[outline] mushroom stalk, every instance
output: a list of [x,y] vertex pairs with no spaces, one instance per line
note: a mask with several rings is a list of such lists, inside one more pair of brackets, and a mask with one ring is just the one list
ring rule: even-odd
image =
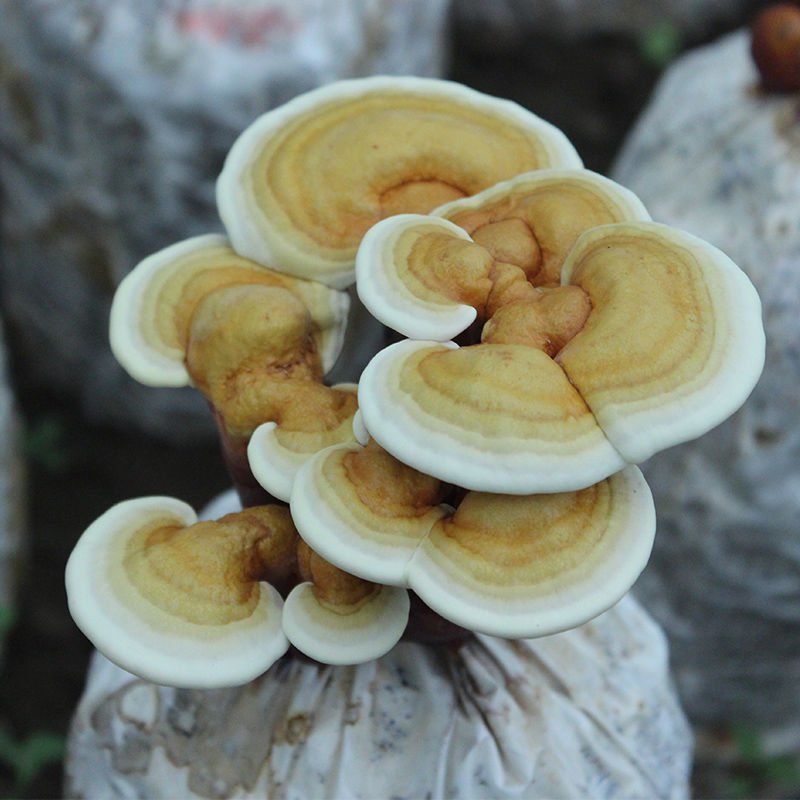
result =
[[283,504],[281,500],[276,499],[261,486],[253,475],[248,459],[247,452],[249,437],[234,436],[227,429],[219,412],[209,403],[219,436],[220,447],[224,463],[234,488],[243,508],[269,504]]

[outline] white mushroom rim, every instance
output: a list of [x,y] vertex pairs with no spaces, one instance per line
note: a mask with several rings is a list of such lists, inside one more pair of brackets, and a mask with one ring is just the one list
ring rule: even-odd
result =
[[[239,137],[229,153],[217,184],[217,206],[235,250],[258,262],[281,264],[285,272],[342,288],[352,283],[355,248],[366,229],[379,219],[397,213],[400,208],[426,213],[449,199],[474,193],[521,172],[544,167],[581,167],[580,157],[561,131],[515,103],[491,97],[452,82],[414,77],[377,76],[339,81],[304,94],[256,119]],[[400,205],[393,196],[398,190],[405,194]]]
[[332,447],[318,454],[300,468],[291,501],[293,519],[304,540],[328,561],[362,578],[412,589],[427,605],[447,620],[474,631],[509,638],[527,638],[550,634],[582,624],[612,606],[628,591],[649,559],[655,532],[655,514],[651,492],[639,470],[631,465],[589,489],[548,495],[521,496],[468,493],[455,509],[432,506],[424,516],[398,520],[353,502],[353,491],[340,468],[343,459],[358,451],[358,445]]
[[347,295],[309,281],[301,281],[238,256],[231,248],[227,237],[216,234],[206,234],[177,243],[146,257],[121,282],[113,299],[110,320],[110,344],[115,357],[130,375],[147,386],[178,387],[191,385],[192,381],[185,364],[186,350],[174,320],[183,289],[195,279],[211,275],[217,269],[221,275],[232,266],[239,277],[230,279],[234,284],[249,272],[251,282],[268,281],[293,293],[307,306],[317,327],[317,338],[324,372],[329,370],[337,359],[343,344],[349,304]]
[[127,546],[133,536],[154,524],[187,527],[198,521],[194,510],[183,502],[167,497],[147,497],[122,502],[112,507],[88,527],[74,548],[66,567],[66,585],[70,612],[81,630],[104,655],[123,668],[141,677],[159,684],[190,688],[214,688],[243,684],[261,674],[286,652],[289,644],[281,628],[282,599],[274,588],[265,583],[260,584],[260,599],[252,614],[244,619],[217,625],[193,623],[166,611],[143,596],[131,582],[124,564]]

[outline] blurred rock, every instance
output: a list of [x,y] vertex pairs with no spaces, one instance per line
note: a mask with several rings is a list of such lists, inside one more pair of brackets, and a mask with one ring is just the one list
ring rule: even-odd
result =
[[649,33],[672,29],[679,37],[698,38],[723,25],[732,23],[752,4],[745,0],[609,0],[603,3],[592,0],[494,0],[488,3],[481,0],[458,0],[453,7],[456,23],[468,33],[470,40],[486,49],[498,51],[510,44],[516,44],[533,34],[568,40],[601,35],[640,37]]
[[800,109],[796,95],[763,95],[748,53],[748,35],[741,31],[683,57],[669,69],[618,158],[613,177],[640,195],[655,219],[694,232],[726,251],[749,275],[762,297],[767,338],[767,363],[763,377],[748,402],[733,418],[698,440],[662,453],[643,466],[656,499],[659,527],[653,559],[637,585],[638,596],[668,631],[676,677],[689,715],[695,721],[708,724],[740,723],[756,726],[800,748],[800,460]]
[[51,2],[44,0],[16,3],[0,2],[0,173],[4,197],[0,278],[1,301],[27,381],[77,397],[91,420],[134,425],[169,439],[191,439],[214,431],[203,400],[192,391],[156,390],[136,385],[119,369],[107,345],[107,319],[111,296],[118,282],[141,258],[162,247],[192,235],[221,229],[214,203],[214,182],[233,139],[258,114],[326,81],[372,73],[440,75],[444,53],[442,42],[447,0],[334,0],[323,5],[311,0],[208,0]]
[[615,608],[580,629],[538,640],[516,642],[480,637],[456,650],[403,642],[382,659],[354,667],[325,667],[294,656],[283,659],[262,677],[241,688],[209,691],[173,690],[140,681],[96,654],[71,731],[66,767],[66,797],[271,797],[288,799],[422,797],[498,798],[502,797],[687,798],[692,736],[669,683],[662,632],[632,599],[626,598]]
[[0,324],[0,663],[3,655],[3,636],[13,620],[16,603],[16,593],[21,563],[25,554],[25,474],[22,451],[21,422],[18,416],[13,394],[9,382],[3,328]]

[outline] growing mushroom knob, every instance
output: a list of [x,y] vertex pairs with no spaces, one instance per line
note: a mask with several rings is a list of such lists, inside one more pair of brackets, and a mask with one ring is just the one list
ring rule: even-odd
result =
[[330,444],[352,440],[352,418],[357,406],[354,386],[344,385],[328,388],[322,378],[338,356],[343,340],[349,301],[346,295],[314,282],[297,279],[266,268],[234,253],[224,237],[209,234],[174,245],[144,260],[124,279],[113,300],[111,320],[111,344],[116,356],[133,377],[151,385],[174,386],[193,384],[209,399],[217,415],[230,460],[247,463],[244,452],[249,436],[262,424],[267,426],[259,433],[256,456],[262,452],[263,482],[274,497],[288,497],[292,471],[306,456]]
[[400,588],[382,585],[359,578],[332,565],[301,540],[298,550],[298,566],[303,582],[297,585],[287,597],[283,614],[283,628],[291,643],[307,656],[324,663],[339,665],[363,663],[384,655],[399,641],[407,625],[410,605],[407,591]]

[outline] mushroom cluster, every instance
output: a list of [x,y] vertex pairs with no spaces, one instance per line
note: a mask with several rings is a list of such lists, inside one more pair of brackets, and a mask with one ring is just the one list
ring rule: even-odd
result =
[[[341,82],[310,92],[259,118],[234,144],[218,182],[217,202],[227,234],[196,237],[145,259],[121,282],[111,310],[111,349],[132,376],[149,385],[194,385],[210,402],[244,510],[219,520],[198,522],[192,509],[171,498],[140,498],[111,508],[85,531],[66,567],[69,604],[77,624],[105,655],[140,676],[173,686],[234,686],[262,673],[292,645],[311,658],[337,665],[378,658],[409,632],[429,641],[477,632],[511,638],[542,636],[579,625],[607,609],[626,593],[648,561],[656,527],[651,492],[635,464],[661,449],[702,434],[739,408],[751,391],[763,367],[764,341],[759,299],[747,278],[724,254],[693,236],[653,223],[635,195],[586,169],[562,133],[527,110],[445,81],[381,77]],[[356,384],[325,385],[324,378],[342,349],[348,306],[347,286],[355,282],[362,303],[397,339],[375,355]]]

